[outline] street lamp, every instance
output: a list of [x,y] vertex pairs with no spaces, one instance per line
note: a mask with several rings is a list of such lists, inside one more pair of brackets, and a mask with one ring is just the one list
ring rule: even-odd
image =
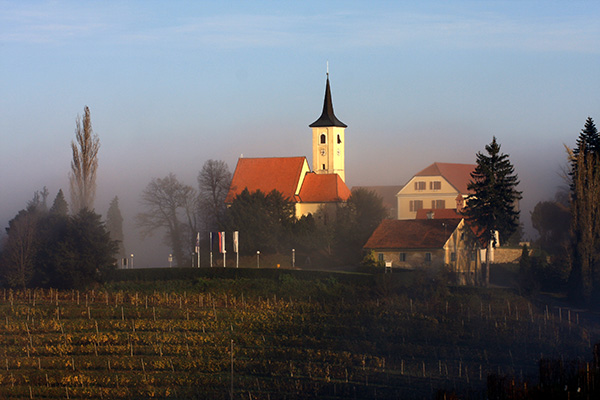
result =
[[131,260],[130,267],[132,270],[134,267],[134,255],[133,253],[129,256],[131,256]]
[[258,251],[256,252],[257,256],[257,268],[260,268],[260,251]]
[[295,249],[292,249],[292,268],[295,268]]
[[169,268],[173,267],[172,266],[173,257],[172,254],[169,254],[168,259],[169,264]]

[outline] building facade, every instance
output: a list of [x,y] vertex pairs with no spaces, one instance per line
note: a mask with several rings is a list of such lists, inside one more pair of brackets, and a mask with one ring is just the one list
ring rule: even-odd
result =
[[476,165],[470,164],[436,163],[415,174],[397,194],[398,210],[398,220],[416,219],[418,211],[424,209],[430,210],[441,209],[460,209],[464,206],[464,202],[469,193],[467,186],[471,178],[470,174],[475,169]]
[[425,270],[433,273],[444,270],[451,273],[458,284],[474,284],[480,281],[481,275],[481,255],[479,242],[470,226],[461,218],[449,219],[384,220],[376,229],[363,248],[368,251],[374,251],[377,258],[391,268],[414,270]]

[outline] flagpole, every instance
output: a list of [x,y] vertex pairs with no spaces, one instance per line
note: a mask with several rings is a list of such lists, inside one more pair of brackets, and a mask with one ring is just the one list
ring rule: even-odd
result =
[[197,262],[197,268],[200,268],[200,235],[198,231],[197,234],[196,246]]
[[209,240],[210,258],[210,266],[212,269],[213,265],[213,232],[209,232]]
[[226,265],[226,251],[225,242],[225,232],[222,232],[221,235],[221,248],[223,255],[223,266],[225,269]]
[[239,268],[239,231],[234,231],[233,234],[233,249],[236,254],[236,268]]

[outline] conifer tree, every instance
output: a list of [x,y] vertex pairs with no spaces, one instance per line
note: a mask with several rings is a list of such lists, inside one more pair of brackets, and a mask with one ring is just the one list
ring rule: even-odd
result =
[[65,216],[69,215],[68,214],[68,204],[65,199],[62,189],[59,189],[59,191],[56,196],[52,206],[51,206],[50,210],[49,210],[51,214]]
[[240,254],[253,254],[258,250],[264,253],[275,253],[289,248],[295,219],[294,215],[295,211],[294,205],[289,198],[284,197],[282,193],[275,190],[267,194],[259,190],[250,193],[247,188],[236,196],[226,214],[227,221],[225,225],[226,229],[232,231],[239,231],[240,236],[244,238],[240,243]]
[[118,258],[125,258],[124,238],[123,229],[123,218],[121,212],[119,208],[118,197],[116,196],[110,203],[109,208],[107,212],[106,223],[106,228],[110,235],[111,240],[119,242]]
[[494,136],[493,141],[485,146],[486,154],[478,152],[476,156],[476,168],[471,174],[471,180],[468,185],[468,189],[472,194],[468,195],[466,207],[463,211],[467,218],[473,221],[479,229],[479,238],[487,243],[486,258],[485,285],[489,285],[490,246],[496,246],[496,232],[498,232],[501,240],[508,238],[518,227],[519,211],[516,203],[521,199],[521,192],[515,189],[519,183],[517,174],[514,173],[514,168],[509,160],[508,155],[500,153],[500,147]]
[[571,211],[572,265],[569,277],[569,295],[572,300],[579,302],[588,302],[595,291],[597,297],[600,293],[600,174],[600,137],[592,119],[588,118],[577,140],[575,149],[569,151],[571,167],[570,173],[571,181]]

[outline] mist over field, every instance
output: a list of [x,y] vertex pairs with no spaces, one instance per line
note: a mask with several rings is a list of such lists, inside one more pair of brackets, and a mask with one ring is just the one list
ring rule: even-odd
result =
[[561,176],[566,162],[565,144],[572,147],[587,117],[600,118],[600,50],[599,5],[594,2],[560,3],[434,2],[407,4],[345,2],[286,4],[274,9],[270,4],[237,2],[229,5],[189,2],[171,5],[106,2],[99,4],[40,2],[35,4],[0,2],[0,74],[0,225],[2,229],[37,191],[48,187],[50,205],[60,188],[69,200],[70,141],[74,138],[75,122],[87,104],[100,144],[95,211],[105,216],[111,200],[117,195],[124,220],[126,252],[135,254],[135,266],[166,266],[169,249],[162,244],[162,234],[142,241],[133,219],[140,210],[140,195],[151,179],[174,173],[181,182],[197,187],[197,175],[207,159],[224,160],[233,173],[238,157],[307,156],[311,162],[311,132],[309,126],[321,113],[328,61],[335,114],[346,124],[346,182],[349,187],[361,185],[404,185],[414,174],[434,162],[475,163],[475,155],[496,136],[504,153],[508,153],[522,184],[521,221],[526,225],[525,238],[535,237],[528,215],[538,201],[550,199],[565,183]]

